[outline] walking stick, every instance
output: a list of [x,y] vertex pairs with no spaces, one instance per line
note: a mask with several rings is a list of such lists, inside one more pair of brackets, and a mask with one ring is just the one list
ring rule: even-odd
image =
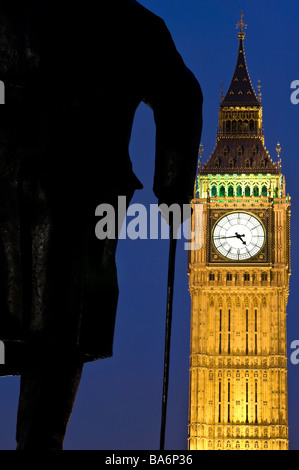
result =
[[170,242],[169,255],[168,274],[167,297],[166,319],[165,338],[164,365],[163,387],[162,402],[161,432],[160,435],[160,450],[164,450],[165,436],[166,420],[167,408],[168,388],[170,353],[171,327],[172,321],[172,310],[173,300],[174,282],[175,264],[176,244],[177,240],[174,237],[173,221],[171,217],[170,222]]

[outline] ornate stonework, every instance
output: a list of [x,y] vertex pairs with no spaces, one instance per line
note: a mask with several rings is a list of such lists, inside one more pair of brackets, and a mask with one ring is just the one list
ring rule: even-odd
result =
[[[203,244],[200,249],[189,253],[189,283],[191,298],[190,402],[189,407],[189,450],[288,450],[287,383],[286,331],[286,311],[289,289],[290,263],[290,199],[285,190],[285,179],[281,173],[280,146],[278,154],[279,160],[277,164],[273,162],[265,148],[262,126],[262,106],[251,85],[244,55],[244,23],[241,15],[238,57],[235,73],[227,94],[220,105],[219,124],[216,146],[208,162],[199,168],[196,184],[193,205],[201,204],[203,208]],[[216,223],[226,214],[241,213],[253,215],[261,224],[265,233],[265,240],[256,254],[245,260],[233,260],[219,252],[212,235]],[[250,237],[236,232],[236,237],[249,247]],[[232,123],[226,124],[229,119],[237,121],[233,132]],[[193,211],[192,228],[195,231],[195,211]],[[224,230],[221,238],[235,238],[225,236]]]

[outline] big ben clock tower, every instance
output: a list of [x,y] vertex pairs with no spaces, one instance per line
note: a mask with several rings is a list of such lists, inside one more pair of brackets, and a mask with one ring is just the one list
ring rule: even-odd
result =
[[261,97],[259,92],[257,96],[250,81],[244,53],[245,24],[241,13],[238,36],[239,42],[237,62],[232,81],[219,109],[219,123],[216,145],[207,163],[199,167],[193,204],[202,207],[202,227],[197,226],[196,215],[197,211],[193,211],[192,224],[193,231],[202,230],[202,247],[189,253],[189,281],[191,301],[190,401],[189,406],[189,450],[288,450],[288,440],[286,325],[286,310],[289,287],[290,265],[290,200],[285,191],[285,180],[281,172],[280,145],[277,143],[278,163],[273,162],[264,144]]

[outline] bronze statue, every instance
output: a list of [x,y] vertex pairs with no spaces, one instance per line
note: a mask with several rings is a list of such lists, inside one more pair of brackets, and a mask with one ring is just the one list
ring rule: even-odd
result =
[[0,375],[21,375],[21,382],[17,428],[17,449],[62,449],[64,437],[85,362],[111,356],[118,291],[115,253],[117,242],[113,240],[98,240],[95,236],[95,207],[104,202],[116,205],[118,195],[126,195],[128,205],[135,191],[143,187],[133,172],[128,150],[134,114],[142,100],[153,109],[156,126],[156,161],[154,181],[154,192],[160,203],[188,203],[192,196],[202,124],[202,94],[198,82],[184,64],[163,21],[133,0],[86,1],[82,4],[67,0],[0,0],[0,78],[5,84],[6,104],[0,107],[0,338],[5,344],[5,365],[0,365]]

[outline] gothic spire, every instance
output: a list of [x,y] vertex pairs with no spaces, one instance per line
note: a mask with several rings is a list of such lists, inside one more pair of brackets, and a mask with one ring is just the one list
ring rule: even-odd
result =
[[237,62],[232,80],[228,90],[221,104],[222,107],[229,106],[256,106],[260,107],[260,102],[257,97],[251,83],[245,59],[244,42],[245,34],[244,30],[247,26],[243,20],[243,13],[241,11],[240,20],[236,26],[241,30],[238,32],[239,44]]
[[271,160],[269,153],[264,145],[264,139],[262,123],[262,107],[261,102],[260,83],[258,86],[258,97],[256,94],[251,83],[245,59],[244,48],[244,43],[246,25],[243,20],[243,12],[237,25],[239,29],[238,35],[239,45],[237,62],[230,86],[225,96],[221,101],[219,109],[219,121],[216,145],[207,163],[201,166],[199,174],[232,174],[236,173],[253,174],[279,174],[279,167]]

